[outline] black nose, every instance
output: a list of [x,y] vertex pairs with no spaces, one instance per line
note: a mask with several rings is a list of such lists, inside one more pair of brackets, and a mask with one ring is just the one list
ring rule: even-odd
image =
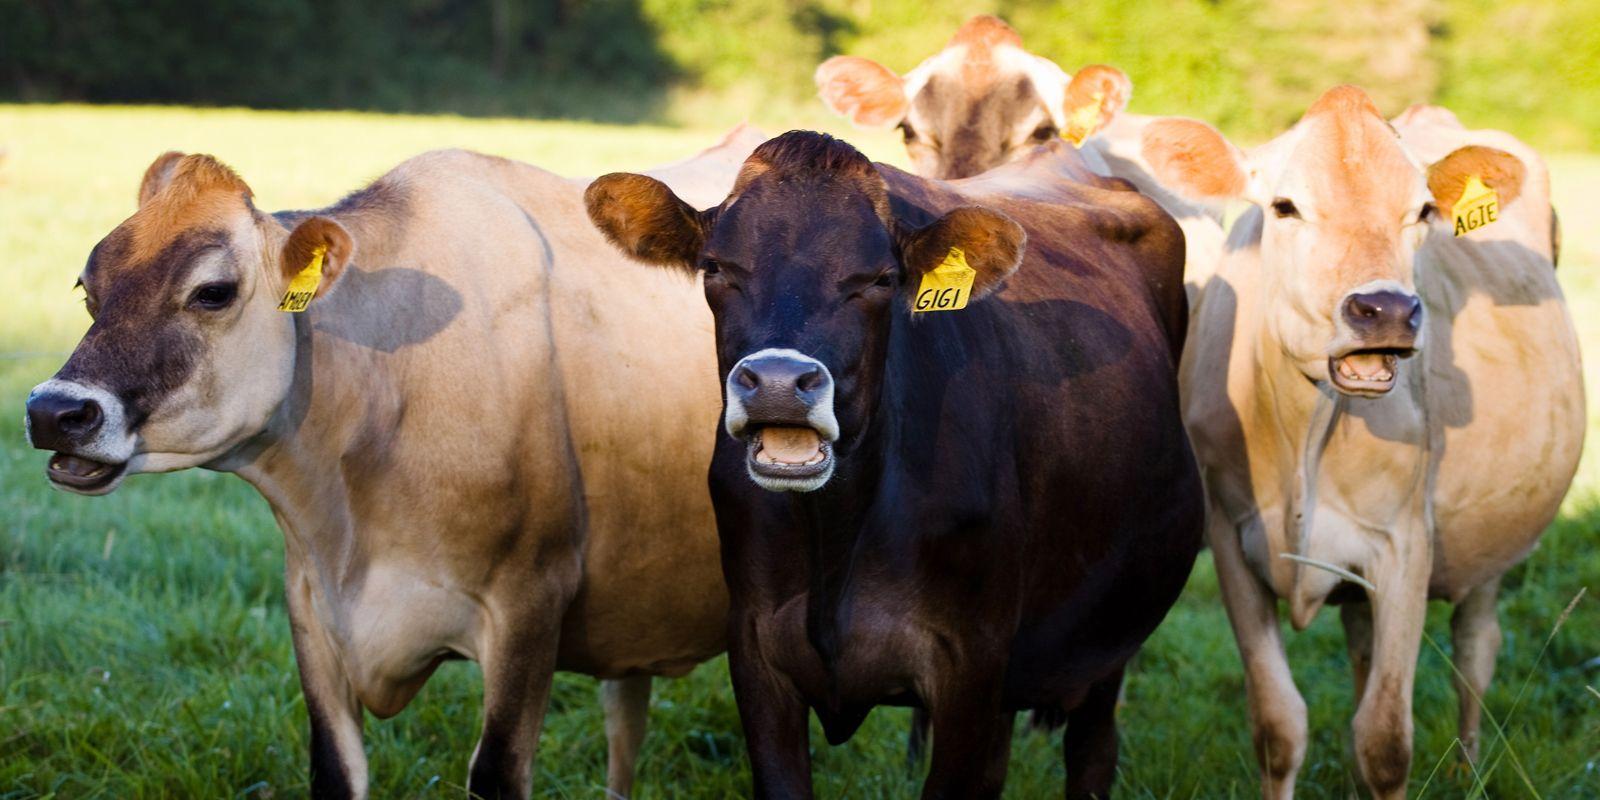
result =
[[824,366],[815,360],[781,356],[770,356],[743,360],[735,369],[729,384],[736,397],[742,402],[750,423],[805,425],[811,409],[831,391],[832,380]]
[[102,424],[103,414],[100,405],[92,399],[74,397],[58,393],[46,393],[32,396],[27,400],[30,440],[35,448],[47,450],[69,450],[95,434]]
[[1420,329],[1422,318],[1422,303],[1416,295],[1399,291],[1385,290],[1374,292],[1348,295],[1343,305],[1343,317],[1349,328],[1363,344],[1369,347],[1410,347]]

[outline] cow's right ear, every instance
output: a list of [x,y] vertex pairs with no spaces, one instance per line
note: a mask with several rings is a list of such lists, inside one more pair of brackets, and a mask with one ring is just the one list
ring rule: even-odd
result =
[[663,182],[647,176],[627,173],[612,173],[596,179],[585,192],[585,203],[591,221],[610,242],[632,258],[654,265],[675,267],[694,272],[705,235],[700,213],[676,196]]
[[170,183],[176,167],[186,154],[176,151],[168,151],[157,158],[147,169],[142,179],[138,194],[138,206],[143,207]]
[[1160,183],[1191,199],[1213,202],[1247,198],[1250,183],[1248,167],[1243,153],[1219,132],[1205,123],[1190,119],[1171,117],[1154,120],[1148,124],[1142,134],[1142,154]]
[[889,69],[869,59],[851,56],[834,56],[820,65],[813,76],[821,99],[835,113],[850,119],[855,125],[867,128],[888,128],[900,123],[908,113],[909,103],[906,96],[904,79]]
[[1132,82],[1120,69],[1105,65],[1091,65],[1083,68],[1073,75],[1065,90],[1063,110],[1065,124],[1061,135],[1079,145],[1090,136],[1100,131],[1127,106],[1132,94]]

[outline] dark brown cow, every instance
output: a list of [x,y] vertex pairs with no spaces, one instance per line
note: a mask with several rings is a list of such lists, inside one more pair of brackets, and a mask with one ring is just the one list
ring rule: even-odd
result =
[[1181,231],[1154,203],[1120,183],[1095,177],[1063,142],[974,180],[943,184],[870,163],[850,146],[820,134],[792,132],[758,147],[722,205],[699,213],[656,180],[636,175],[607,175],[588,191],[589,214],[616,244],[639,259],[704,275],[726,397],[710,478],[732,603],[729,660],[760,797],[809,797],[808,710],[815,710],[831,743],[846,741],[876,704],[910,705],[930,710],[936,736],[924,797],[997,797],[1003,784],[1015,711],[1038,708],[1069,716],[1065,750],[1069,796],[1107,796],[1116,762],[1115,701],[1124,666],[1175,601],[1199,547],[1202,515],[1200,480],[1179,418],[1176,370],[1186,320]]

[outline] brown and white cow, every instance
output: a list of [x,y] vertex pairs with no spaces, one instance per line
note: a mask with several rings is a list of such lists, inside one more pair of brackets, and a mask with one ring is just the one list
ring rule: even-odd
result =
[[[1186,421],[1205,472],[1210,505],[1208,537],[1246,673],[1255,744],[1268,798],[1289,797],[1306,748],[1306,708],[1293,683],[1277,625],[1277,600],[1287,600],[1293,625],[1303,630],[1325,602],[1340,604],[1359,697],[1353,727],[1360,772],[1376,797],[1403,797],[1411,763],[1411,693],[1428,599],[1457,604],[1452,625],[1461,709],[1460,734],[1470,758],[1476,754],[1479,701],[1491,677],[1500,639],[1495,606],[1499,577],[1528,552],[1556,513],[1576,468],[1584,433],[1584,397],[1577,340],[1552,264],[1551,212],[1546,168],[1536,154],[1504,133],[1464,131],[1448,114],[1413,111],[1396,132],[1361,90],[1344,85],[1325,93],[1290,131],[1246,153],[1200,122],[1169,118],[1146,127],[1144,149],[1159,178],[1202,199],[1242,198],[1256,205],[1233,228],[1225,255],[1199,303],[1183,370]],[[1467,186],[1476,182],[1498,193],[1497,220],[1456,237],[1453,218]]]
[[1219,208],[1185,198],[1160,184],[1144,161],[1140,145],[1142,128],[1156,118],[1124,113],[1134,87],[1124,72],[1106,65],[1086,66],[1070,76],[1053,61],[1026,51],[1019,35],[1001,19],[981,14],[964,23],[944,48],[903,76],[869,59],[845,55],[831,58],[818,67],[814,77],[822,100],[830,109],[864,128],[900,128],[915,172],[927,178],[952,179],[970,177],[1025,156],[1038,145],[1064,137],[1083,147],[1085,163],[1101,175],[1123,178],[1154,199],[1180,223],[1186,238],[1185,277],[1191,299],[1213,270],[1224,239]]
[[[169,153],[152,164],[139,191],[139,210],[95,247],[80,278],[94,322],[65,366],[27,400],[33,446],[54,451],[47,472],[55,486],[89,495],[111,492],[128,474],[200,467],[238,473],[267,499],[285,535],[287,603],[311,728],[311,788],[318,797],[364,796],[369,782],[362,741],[363,709],[383,718],[401,711],[442,661],[465,657],[481,662],[485,681],[484,724],[468,783],[478,797],[528,796],[533,756],[555,669],[602,677],[612,792],[628,793],[654,675],[680,675],[724,649],[726,600],[705,476],[719,407],[711,319],[695,282],[628,263],[587,222],[584,185],[511,160],[443,150],[413,158],[332,207],[313,212],[260,213],[240,177],[210,156]],[[759,135],[743,129],[701,158],[664,169],[661,176],[708,203],[724,195]],[[316,261],[322,275],[303,314],[278,310],[294,279]]]

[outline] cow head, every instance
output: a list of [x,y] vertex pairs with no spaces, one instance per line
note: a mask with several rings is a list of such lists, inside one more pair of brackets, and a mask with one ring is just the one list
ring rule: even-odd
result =
[[1055,63],[1024,51],[1019,35],[1002,20],[985,15],[972,18],[958,31],[945,48],[903,77],[867,58],[837,56],[823,63],[814,74],[822,100],[835,112],[864,127],[900,127],[916,173],[930,178],[955,179],[973,176],[1022,156],[1034,146],[1064,135],[1079,143],[1105,126],[1128,103],[1132,87],[1125,73],[1102,65],[1086,67],[1070,78]]
[[55,486],[84,494],[110,493],[128,473],[177,470],[208,463],[260,431],[289,391],[296,340],[290,314],[276,309],[292,279],[320,255],[322,280],[313,295],[319,297],[333,285],[352,254],[352,239],[338,223],[324,217],[307,217],[291,231],[253,208],[250,189],[233,171],[209,156],[167,153],[150,166],[139,190],[139,209],[95,246],[79,279],[92,324],[65,365],[50,379],[34,388],[27,401],[27,432],[34,447],[54,451],[46,471]]
[[1198,200],[1245,199],[1260,208],[1260,247],[1269,333],[1310,380],[1331,382],[1339,392],[1356,396],[1380,396],[1393,389],[1401,360],[1423,347],[1423,302],[1416,292],[1413,269],[1415,255],[1431,232],[1449,236],[1452,207],[1473,175],[1498,192],[1501,204],[1510,203],[1519,193],[1525,166],[1510,153],[1483,147],[1465,147],[1426,167],[1415,162],[1363,90],[1343,85],[1326,92],[1288,132],[1250,152],[1242,152],[1211,127],[1189,119],[1161,119],[1148,125],[1142,148],[1159,181]]
[[795,131],[765,143],[748,158],[729,197],[717,208],[698,213],[653,178],[619,173],[600,178],[587,191],[588,210],[597,227],[624,252],[646,262],[703,274],[707,300],[715,317],[718,358],[725,394],[724,426],[729,435],[746,442],[746,471],[759,486],[774,491],[811,491],[822,487],[835,471],[835,458],[847,458],[859,443],[880,399],[891,318],[909,313],[920,278],[960,247],[975,275],[970,297],[977,298],[990,291],[1020,263],[1025,237],[1021,228],[1002,214],[975,207],[958,208],[919,229],[900,225],[891,214],[887,185],[871,163],[855,149],[826,135]]

